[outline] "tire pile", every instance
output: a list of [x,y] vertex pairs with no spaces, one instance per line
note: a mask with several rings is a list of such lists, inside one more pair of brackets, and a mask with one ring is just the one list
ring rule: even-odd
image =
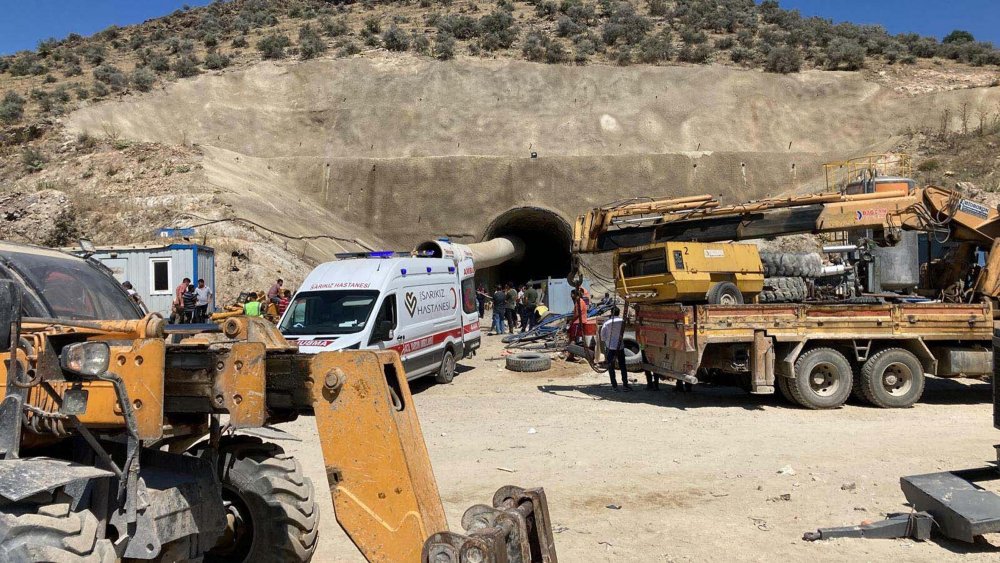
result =
[[822,273],[823,264],[820,255],[816,253],[791,253],[761,252],[760,257],[762,262],[765,277],[763,290],[759,296],[759,303],[782,303],[803,301],[808,295],[808,284],[806,279],[813,279],[819,277]]

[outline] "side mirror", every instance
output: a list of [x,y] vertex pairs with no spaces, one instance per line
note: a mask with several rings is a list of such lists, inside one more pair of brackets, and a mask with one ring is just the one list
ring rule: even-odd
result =
[[392,321],[388,320],[382,320],[377,323],[375,330],[376,337],[373,339],[376,341],[387,341],[392,339],[393,325]]
[[20,287],[14,282],[10,280],[0,280],[0,351],[8,351],[10,348],[12,333],[12,326],[19,325],[21,313],[21,294]]

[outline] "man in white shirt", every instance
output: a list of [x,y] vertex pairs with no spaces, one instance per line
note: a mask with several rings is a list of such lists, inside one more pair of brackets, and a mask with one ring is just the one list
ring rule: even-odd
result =
[[611,383],[614,391],[619,391],[615,372],[615,364],[617,361],[622,376],[623,390],[629,392],[633,389],[629,386],[623,338],[624,332],[624,322],[619,309],[617,306],[611,308],[611,316],[601,327],[600,336],[606,350],[606,357]]
[[197,301],[196,302],[196,312],[195,314],[196,322],[207,322],[208,312],[208,308],[214,295],[211,289],[205,285],[204,279],[199,279],[195,291]]

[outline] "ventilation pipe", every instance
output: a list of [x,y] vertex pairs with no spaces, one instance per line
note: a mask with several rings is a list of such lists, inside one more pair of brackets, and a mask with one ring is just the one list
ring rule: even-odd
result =
[[477,269],[483,269],[498,265],[508,261],[516,261],[523,258],[525,250],[523,241],[519,237],[507,235],[494,238],[483,242],[468,244],[453,243],[446,240],[438,240],[426,241],[416,246],[415,251],[425,256],[449,258],[458,263],[471,256]]

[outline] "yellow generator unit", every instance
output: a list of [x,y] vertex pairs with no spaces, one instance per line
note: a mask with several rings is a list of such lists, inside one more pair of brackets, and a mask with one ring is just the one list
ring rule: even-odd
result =
[[706,302],[712,304],[735,305],[752,299],[762,291],[764,277],[762,263],[757,247],[751,244],[678,242],[669,242],[616,250],[614,260],[616,291],[633,302]]

